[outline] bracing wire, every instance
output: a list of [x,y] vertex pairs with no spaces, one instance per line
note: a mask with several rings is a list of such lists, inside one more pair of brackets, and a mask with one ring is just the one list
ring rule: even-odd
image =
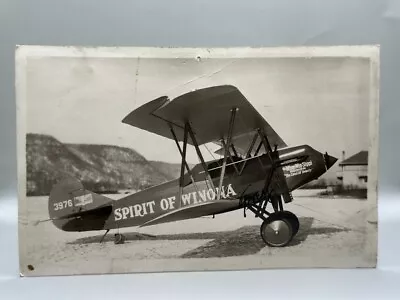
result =
[[[207,177],[205,180],[205,182],[207,189],[210,189]],[[201,160],[199,156],[198,157],[198,162],[201,163]],[[205,169],[204,171],[206,171]]]
[[209,149],[206,144],[202,145],[204,146],[204,149],[205,147],[208,152],[213,158],[213,160],[217,160],[210,150]]

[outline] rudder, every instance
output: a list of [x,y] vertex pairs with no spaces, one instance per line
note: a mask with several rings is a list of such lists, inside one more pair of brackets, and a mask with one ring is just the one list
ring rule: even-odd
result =
[[55,226],[64,231],[76,231],[99,230],[104,229],[104,224],[112,210],[113,200],[104,196],[97,194],[85,189],[81,182],[74,178],[66,178],[55,184],[50,193],[48,204],[48,208],[49,216]]

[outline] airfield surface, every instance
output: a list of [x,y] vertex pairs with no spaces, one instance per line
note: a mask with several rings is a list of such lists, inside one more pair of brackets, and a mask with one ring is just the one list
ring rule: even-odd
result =
[[[247,217],[243,218],[243,210],[216,216],[158,225],[141,229],[126,228],[119,231],[127,236],[125,244],[115,245],[113,241],[114,232],[110,231],[101,245],[99,242],[104,232],[69,233],[58,230],[51,222],[45,222],[35,226],[34,221],[48,219],[47,206],[47,197],[29,197],[26,215],[20,218],[21,273],[25,276],[88,274],[138,272],[181,271],[258,269],[262,268],[325,267],[342,268],[365,267],[374,267],[376,262],[376,237],[377,233],[376,210],[364,199],[316,196],[319,190],[298,190],[293,195],[295,200],[284,208],[297,214],[300,221],[300,230],[289,245],[283,248],[270,248],[263,243],[259,231],[261,220],[255,217],[250,211],[246,211]],[[115,199],[125,195],[108,195]]]

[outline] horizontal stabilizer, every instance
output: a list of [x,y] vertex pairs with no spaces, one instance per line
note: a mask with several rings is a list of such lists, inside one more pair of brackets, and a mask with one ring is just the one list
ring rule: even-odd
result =
[[100,217],[102,216],[107,217],[111,214],[112,210],[112,206],[111,204],[107,204],[107,205],[102,206],[94,208],[94,209],[82,211],[63,216],[53,219],[54,220],[59,220],[77,218],[83,218],[93,216]]

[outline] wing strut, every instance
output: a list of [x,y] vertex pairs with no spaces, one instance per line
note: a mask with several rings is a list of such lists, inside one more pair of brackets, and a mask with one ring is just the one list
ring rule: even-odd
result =
[[255,152],[253,156],[257,156],[263,144],[262,139],[257,147]]
[[[255,144],[258,137],[258,133],[256,132],[250,145],[246,154],[245,159],[250,158],[252,150],[253,150]],[[248,160],[245,160],[243,163],[243,164],[239,173],[239,175],[241,175],[246,165],[247,161]],[[255,155],[258,153],[258,150],[257,152]]]
[[271,167],[271,171],[265,182],[264,188],[267,193],[269,193],[269,191],[268,191],[273,177],[276,170],[276,164],[274,154],[276,154],[272,152],[272,149],[268,140],[265,136],[263,132],[259,129],[258,128],[258,133],[260,137],[262,145],[263,144],[264,145],[266,152],[270,159],[272,165]]
[[238,157],[239,156],[234,145],[235,144],[231,144],[231,147],[235,156]]
[[229,149],[231,145],[232,135],[234,124],[236,113],[238,109],[236,107],[231,110],[231,115],[227,139],[227,143],[226,145],[223,143],[225,150],[222,168],[221,171],[219,186],[217,197],[217,200],[220,200],[220,197],[223,180],[224,179],[226,166],[227,160],[229,153]]
[[179,207],[181,207],[181,201],[183,189],[184,181],[184,172],[186,160],[187,144],[188,136],[187,127],[185,123],[184,133],[183,148],[182,158],[181,169],[180,179],[179,190],[178,200],[179,198]]
[[269,157],[272,150],[272,149],[268,140],[265,136],[263,132],[262,133],[260,129],[258,129],[258,132],[262,142],[264,145],[266,152],[269,153]]
[[208,168],[205,162],[196,139],[193,132],[191,127],[189,123],[187,122],[186,121],[188,131],[195,148],[198,156],[200,160],[204,170],[206,174],[207,179],[209,180],[213,189],[214,191],[215,189],[214,184],[210,175],[208,171]]
[[198,189],[191,170],[190,169],[186,160],[187,139],[189,138],[187,136],[188,132],[188,128],[186,125],[184,130],[184,134],[183,151],[180,146],[176,135],[171,123],[168,123],[172,135],[174,139],[182,158],[181,171],[180,177],[179,192],[179,207],[181,207],[181,200],[183,188],[184,180],[184,168],[186,167],[192,182],[193,183],[197,193],[198,193]]
[[282,205],[280,202],[283,196],[285,202],[291,202],[292,196],[288,189],[286,180],[283,174],[282,170],[278,171],[278,168],[282,166],[282,161],[279,157],[277,150],[277,145],[274,146],[274,149],[272,149],[268,139],[260,129],[258,132],[269,157],[272,165],[271,170],[269,175],[266,179],[264,187],[264,191],[270,196],[272,191],[269,190],[274,176],[276,176],[275,184],[281,189],[285,189],[285,191],[280,193],[279,200],[277,204],[280,206]]
[[[234,167],[237,174],[239,174],[239,171],[234,160],[233,159],[231,154],[229,150],[228,149],[228,154],[229,158],[232,163],[233,167]],[[222,138],[221,142],[223,146],[224,149],[227,148],[227,147],[224,140]],[[233,144],[231,145],[233,146]],[[233,149],[235,148],[231,148]]]

